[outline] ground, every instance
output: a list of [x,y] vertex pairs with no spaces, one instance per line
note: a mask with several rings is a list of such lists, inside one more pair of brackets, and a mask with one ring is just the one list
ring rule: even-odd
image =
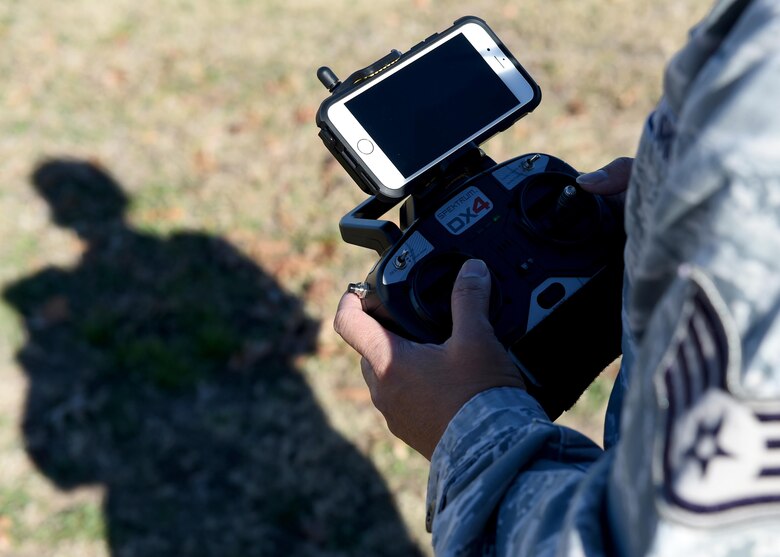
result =
[[[326,93],[314,75],[318,65],[329,65],[342,77],[396,48],[403,50],[467,13],[484,17],[540,84],[544,100],[535,112],[483,147],[497,161],[538,149],[554,154],[587,171],[634,150],[645,115],[660,94],[663,62],[684,42],[687,29],[706,13],[710,0],[474,0],[468,3],[444,0],[185,0],[36,1],[6,0],[0,9],[0,288],[0,556],[249,555],[402,555],[431,553],[423,522],[427,462],[389,434],[363,386],[356,358],[330,330],[334,307],[347,282],[364,278],[375,254],[340,242],[337,219],[365,197],[319,142],[313,114]],[[612,376],[608,372],[592,386],[579,405],[561,419],[598,439]],[[75,201],[47,197],[46,186],[53,182],[96,187],[84,214],[62,216]]]

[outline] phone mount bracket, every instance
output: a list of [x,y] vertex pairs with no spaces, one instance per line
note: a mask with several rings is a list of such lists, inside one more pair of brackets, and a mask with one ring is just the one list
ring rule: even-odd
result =
[[342,238],[346,243],[374,250],[381,256],[401,238],[403,232],[422,215],[435,208],[434,203],[441,199],[439,194],[496,165],[475,143],[470,143],[441,163],[433,179],[423,188],[406,198],[399,215],[400,227],[391,221],[379,219],[403,200],[387,203],[372,195],[349,212],[340,221],[339,226]]
[[346,243],[374,250],[380,256],[400,239],[402,235],[400,228],[393,222],[379,219],[398,203],[386,203],[372,195],[349,212],[340,221],[339,226],[342,238]]

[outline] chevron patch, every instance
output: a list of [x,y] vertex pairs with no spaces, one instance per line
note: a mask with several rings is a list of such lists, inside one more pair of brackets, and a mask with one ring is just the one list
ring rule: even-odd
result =
[[740,346],[725,304],[710,280],[699,271],[688,269],[690,287],[673,340],[656,378],[656,388],[664,419],[660,442],[656,446],[654,471],[662,509],[687,522],[705,524],[731,521],[759,515],[780,513],[780,401],[753,401],[738,398],[729,387],[731,381],[738,381],[740,372]]

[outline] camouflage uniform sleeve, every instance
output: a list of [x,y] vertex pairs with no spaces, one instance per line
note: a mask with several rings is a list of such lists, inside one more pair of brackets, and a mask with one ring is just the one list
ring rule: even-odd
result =
[[[433,455],[429,480],[427,526],[433,533],[433,544],[437,555],[545,555],[555,547],[556,534],[563,528],[571,502],[590,466],[603,455],[601,449],[585,437],[570,429],[552,424],[537,402],[523,390],[514,388],[498,388],[481,393],[468,402],[452,420]],[[596,525],[600,517],[596,513],[591,515]]]

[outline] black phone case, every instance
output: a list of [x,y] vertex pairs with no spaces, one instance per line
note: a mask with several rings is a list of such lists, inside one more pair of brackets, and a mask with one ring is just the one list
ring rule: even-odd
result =
[[[439,174],[445,161],[433,167],[399,189],[389,189],[363,163],[360,157],[337,130],[328,117],[327,112],[330,106],[345,96],[366,85],[375,77],[390,68],[442,40],[463,25],[470,23],[478,24],[487,32],[531,86],[533,90],[533,99],[519,112],[508,117],[476,138],[473,143],[480,144],[489,138],[513,125],[516,121],[533,111],[541,102],[541,89],[483,19],[472,16],[466,16],[455,21],[451,27],[420,42],[405,53],[394,51],[371,65],[355,73],[334,88],[331,95],[320,106],[316,116],[316,123],[320,130],[319,136],[327,148],[364,192],[376,196],[381,200],[394,203],[410,194],[417,192]],[[454,153],[450,158],[458,157],[461,153]],[[458,114],[453,114],[453,118],[457,118]]]

